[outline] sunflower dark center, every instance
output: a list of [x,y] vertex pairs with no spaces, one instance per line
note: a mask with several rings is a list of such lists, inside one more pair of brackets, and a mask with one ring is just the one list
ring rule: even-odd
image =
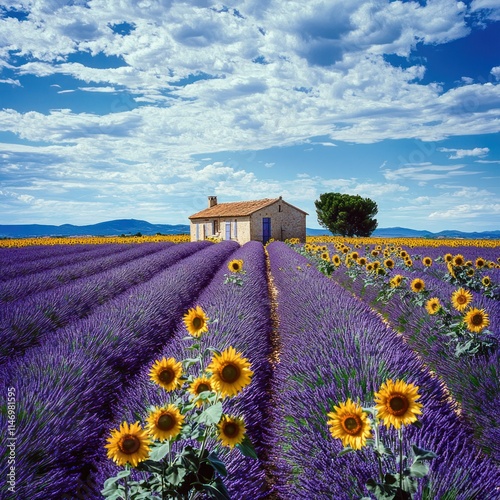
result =
[[232,364],[228,364],[222,369],[221,373],[221,377],[225,383],[232,383],[236,381],[240,376],[240,369],[236,366]]
[[240,270],[239,269],[239,264],[237,263],[233,263],[232,265],[232,269],[236,271]]
[[140,440],[135,436],[131,435],[125,435],[120,441],[118,445],[122,453],[128,454],[132,454],[136,453],[139,449],[141,444]]
[[237,424],[233,423],[227,423],[224,427],[224,434],[230,437],[237,435],[238,431],[239,428],[238,428]]
[[458,295],[456,299],[457,303],[461,305],[465,304],[467,301],[467,297],[464,295]]
[[200,329],[204,326],[204,322],[202,318],[198,316],[197,316],[193,318],[192,323],[193,327],[198,330],[199,329]]
[[471,323],[475,326],[481,326],[483,323],[483,315],[480,313],[475,313],[471,318]]
[[168,368],[161,371],[158,376],[159,380],[164,383],[167,384],[171,383],[174,379],[175,378],[175,374],[171,368]]
[[348,415],[343,421],[343,425],[345,432],[346,432],[351,435],[356,435],[360,431],[362,427],[362,423],[358,415]]
[[210,386],[209,388],[208,384],[202,383],[198,385],[197,390],[197,394],[199,394],[206,391],[210,391]]
[[409,408],[409,404],[408,400],[405,396],[396,394],[390,397],[389,402],[389,410],[392,415],[399,416],[403,415]]
[[418,290],[422,288],[422,284],[423,283],[417,282],[414,284],[414,288]]
[[163,414],[157,419],[157,423],[156,425],[160,430],[165,431],[171,430],[175,425],[176,421],[170,414]]

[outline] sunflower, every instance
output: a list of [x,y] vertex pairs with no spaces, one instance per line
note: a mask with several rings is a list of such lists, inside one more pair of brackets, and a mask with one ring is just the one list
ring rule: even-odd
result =
[[234,259],[229,262],[228,267],[229,270],[234,273],[238,273],[242,271],[243,267],[243,260],[239,259]]
[[339,266],[341,262],[340,257],[337,255],[333,255],[331,259],[335,266]]
[[459,266],[463,266],[465,264],[465,260],[463,256],[460,254],[458,254],[453,257],[453,262],[452,260],[453,265],[459,267]]
[[330,259],[328,252],[322,252],[321,255],[321,259],[324,260],[329,261]]
[[366,439],[371,438],[371,428],[367,415],[358,404],[352,402],[349,398],[346,402],[334,407],[334,411],[327,414],[330,419],[327,423],[330,427],[330,432],[333,438],[340,438],[344,447],[349,446],[356,450],[363,448],[366,444]]
[[451,253],[448,253],[444,255],[444,261],[447,263],[451,263],[453,259],[453,257]]
[[489,318],[487,314],[484,309],[471,308],[467,312],[464,318],[464,322],[465,322],[468,330],[472,332],[479,333],[485,328],[489,325]]
[[366,266],[366,270],[370,272],[374,270],[374,268],[373,263],[368,263]]
[[241,443],[244,439],[246,430],[244,422],[241,418],[233,416],[228,415],[224,415],[221,420],[218,426],[219,430],[219,434],[218,437],[222,444],[231,448],[234,448],[234,446]]
[[471,301],[472,301],[473,297],[471,292],[462,288],[460,288],[453,292],[451,298],[452,304],[455,309],[459,311],[464,311]]
[[408,253],[404,250],[401,250],[400,255],[401,258],[406,259],[404,258],[409,257]]
[[150,436],[161,441],[174,438],[179,434],[185,417],[181,414],[177,406],[170,404],[163,408],[155,407],[153,411],[152,410],[147,418],[147,424],[146,428]]
[[473,276],[475,272],[473,268],[469,268],[466,273],[466,274],[468,277],[472,277]]
[[393,381],[390,379],[383,383],[379,391],[375,393],[374,398],[378,417],[383,420],[386,427],[393,426],[398,429],[403,425],[411,424],[417,420],[417,415],[422,413],[420,409],[423,405],[415,401],[421,397],[417,392],[418,387],[412,384],[408,384],[402,380]]
[[395,275],[389,282],[391,288],[395,288],[399,287],[402,281],[403,277],[400,275]]
[[365,257],[360,257],[357,261],[357,263],[361,266],[365,266],[367,262]]
[[371,254],[373,257],[377,257],[379,255],[379,251],[377,250],[373,250],[372,249]]
[[155,362],[151,369],[150,374],[151,380],[162,387],[166,390],[171,391],[177,388],[180,384],[180,378],[182,374],[182,366],[181,362],[177,362],[174,358],[163,358],[160,360]]
[[[208,391],[213,391],[211,379],[205,376],[201,376],[193,380],[188,389],[189,392],[195,397],[196,397],[203,392]],[[203,400],[199,399],[196,402],[197,406],[203,406]]]
[[428,267],[432,266],[433,260],[432,262],[432,258],[428,257],[424,257],[422,260],[422,262],[424,265],[424,266]]
[[475,262],[475,266],[478,268],[481,268],[485,266],[486,265],[486,261],[482,257],[478,257]]
[[356,251],[352,252],[350,256],[351,256],[352,259],[356,261],[359,257],[359,256],[358,252],[354,252]]
[[427,301],[425,306],[427,311],[430,315],[433,315],[438,312],[441,307],[441,305],[439,299],[440,298],[435,297],[431,298]]
[[422,292],[425,288],[425,283],[422,279],[418,278],[415,278],[411,283],[411,288],[413,292],[417,293]]
[[484,286],[487,287],[491,285],[491,280],[489,276],[484,276],[481,281]]
[[107,439],[108,443],[104,447],[108,449],[107,457],[113,460],[117,465],[122,466],[128,463],[135,467],[149,456],[150,446],[150,440],[146,432],[141,427],[139,422],[130,425],[126,422],[122,422],[119,429],[112,429],[111,436]]
[[183,320],[186,327],[189,333],[194,337],[200,337],[202,333],[209,331],[208,330],[208,318],[203,310],[200,306],[196,306],[196,308],[189,309],[187,313],[183,316]]
[[413,263],[412,259],[410,258],[406,258],[404,261],[405,265],[408,267],[412,267]]
[[394,261],[391,259],[389,258],[384,261],[385,268],[386,266],[389,269],[393,269],[394,267]]
[[223,396],[234,396],[250,383],[253,373],[250,368],[250,364],[247,359],[242,357],[241,353],[237,353],[235,349],[231,346],[224,351],[219,355],[215,354],[206,370],[212,373],[211,381],[216,390],[220,391]]

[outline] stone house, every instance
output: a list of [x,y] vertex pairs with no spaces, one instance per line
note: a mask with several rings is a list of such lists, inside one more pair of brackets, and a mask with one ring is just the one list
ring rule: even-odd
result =
[[305,242],[306,236],[306,212],[284,201],[281,196],[277,198],[225,203],[217,203],[217,196],[208,196],[208,208],[189,216],[191,241],[203,240],[209,237],[214,237],[225,240],[231,239],[243,244],[251,240],[259,241],[265,244],[271,239],[284,241],[285,239],[298,238],[301,242]]

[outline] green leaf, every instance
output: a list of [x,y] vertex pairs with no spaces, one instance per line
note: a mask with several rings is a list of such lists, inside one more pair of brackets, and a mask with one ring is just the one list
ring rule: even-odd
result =
[[411,465],[410,470],[410,475],[414,477],[420,478],[424,477],[428,474],[429,468],[430,467],[426,464],[418,461]]
[[178,486],[183,480],[186,474],[186,469],[179,466],[175,465],[168,468],[165,474],[165,478],[168,482],[174,486]]
[[202,488],[210,494],[209,498],[213,498],[217,500],[232,500],[228,492],[222,482],[217,482],[214,484],[202,484]]
[[224,477],[227,476],[227,470],[224,463],[221,461],[216,453],[212,451],[208,456],[207,458],[210,463],[217,472],[220,475]]
[[415,456],[415,462],[420,460],[437,458],[437,455],[433,452],[429,450],[426,450],[415,445],[411,445]]
[[348,446],[346,446],[336,455],[339,457],[340,457],[349,453],[356,451],[354,449]]
[[129,470],[122,470],[124,471],[120,471],[116,476],[117,480],[118,479],[130,476],[131,471]]
[[241,443],[236,445],[236,446],[243,455],[252,458],[256,459],[259,457],[258,456],[254,448],[252,443],[246,435]]
[[160,461],[166,456],[169,451],[170,447],[170,445],[168,442],[158,447],[153,449],[150,453],[149,458],[151,461],[156,462]]
[[208,408],[201,413],[198,418],[198,422],[208,424],[206,425],[216,424],[220,421],[222,414],[222,404],[223,403],[219,402],[214,405]]

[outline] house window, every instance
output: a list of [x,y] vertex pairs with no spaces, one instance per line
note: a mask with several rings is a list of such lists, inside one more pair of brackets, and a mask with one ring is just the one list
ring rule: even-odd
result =
[[225,227],[225,238],[226,240],[230,240],[231,238],[231,222],[226,222]]
[[219,229],[218,228],[218,220],[214,220],[213,223],[213,235],[216,235],[217,234]]
[[196,241],[199,241],[199,225],[200,224],[196,223]]
[[234,237],[236,240],[238,236],[237,233],[237,219],[235,219],[234,222]]
[[279,212],[282,212],[282,208],[281,204],[278,205],[279,209]]

